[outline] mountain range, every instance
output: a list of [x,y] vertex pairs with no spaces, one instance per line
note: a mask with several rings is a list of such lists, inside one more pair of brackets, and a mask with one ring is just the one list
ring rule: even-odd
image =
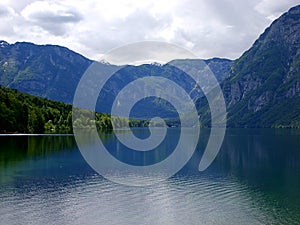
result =
[[[36,96],[63,102],[68,104],[72,103],[75,91],[80,79],[90,65],[94,62],[64,47],[49,45],[37,45],[25,42],[18,42],[14,44],[10,44],[4,41],[0,41],[0,85],[7,87]],[[129,65],[121,66],[112,65],[104,62],[100,62],[101,70],[116,70],[114,78],[109,80],[100,94],[96,110],[99,112],[110,113],[112,104],[115,97],[124,86],[135,79],[147,76],[163,76],[171,79],[176,82],[185,89],[193,89],[194,83],[182,71],[169,64],[162,65],[158,64],[146,64],[138,66],[133,66]],[[132,116],[136,117],[151,118],[159,112],[159,116],[166,118],[174,117],[178,116],[175,110],[166,101],[154,99],[148,99],[143,102],[144,107],[138,107]],[[220,83],[228,73],[233,62],[229,59],[213,58],[204,61],[210,68]],[[190,70],[202,59],[185,60],[185,66]],[[201,89],[194,92],[194,98],[198,98],[202,96]]]
[[[273,22],[255,42],[250,49],[243,53],[241,57],[233,61],[228,59],[212,58],[205,61],[214,74],[221,85],[227,106],[228,127],[300,127],[300,5],[292,8]],[[0,41],[0,85],[14,89],[37,96],[67,103],[72,103],[73,96],[78,83],[82,75],[93,61],[86,58],[64,47],[52,45],[36,45],[31,43],[21,42],[10,44],[4,41]],[[100,105],[97,106],[97,111],[104,112],[109,112],[113,99],[126,83],[139,77],[154,74],[158,76],[162,74],[170,77],[186,89],[190,89],[193,84],[184,73],[168,64],[162,65],[157,64],[134,66],[125,66],[118,73],[116,79],[108,83]],[[171,116],[174,110],[165,102],[151,99],[144,107],[140,107],[137,114],[152,116],[159,111],[167,117]],[[200,90],[192,94],[197,106],[203,126],[210,126],[210,111],[204,96]],[[188,70],[193,70],[197,60],[183,60]],[[103,63],[103,67],[115,67],[117,66]]]

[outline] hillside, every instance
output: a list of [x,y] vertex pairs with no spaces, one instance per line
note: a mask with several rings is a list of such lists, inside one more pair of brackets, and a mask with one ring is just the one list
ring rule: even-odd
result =
[[[296,6],[273,22],[255,42],[251,48],[242,55],[239,59],[235,60],[230,70],[229,77],[224,80],[222,87],[227,106],[229,127],[300,127],[300,27],[300,6]],[[202,109],[202,119],[207,126],[209,126],[209,115],[208,110]]]
[[13,90],[8,88],[0,87],[0,132],[35,133],[53,132],[68,133],[72,132],[72,112],[71,114],[72,107],[71,105],[67,105],[63,103],[40,98],[21,93],[16,90]]
[[[0,87],[0,133],[72,133],[72,106],[61,102],[44,99],[19,92],[8,88]],[[87,128],[91,124],[95,122],[98,130],[109,130],[112,128],[110,115],[96,113],[95,117],[97,122],[89,121],[81,121],[80,118],[75,121],[76,125],[81,128]],[[130,126],[139,126],[141,121],[131,121]]]
[[52,45],[37,45],[25,42],[18,42],[14,44],[9,44],[4,41],[0,41],[0,85],[33,95],[40,97],[61,101],[67,103],[71,103],[73,98],[74,93],[80,78],[92,61],[64,47]]

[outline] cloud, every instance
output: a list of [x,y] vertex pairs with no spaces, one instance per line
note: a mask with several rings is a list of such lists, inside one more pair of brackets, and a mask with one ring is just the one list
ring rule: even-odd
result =
[[14,11],[12,8],[7,6],[3,5],[0,4],[0,18],[13,16],[15,12]]
[[17,15],[14,10],[14,9],[8,6],[2,5],[0,5],[0,34],[4,34],[9,36],[13,36],[14,34],[14,32],[12,24],[16,23],[15,22],[16,17],[17,19]]
[[237,58],[246,47],[245,46],[249,47],[263,30],[268,23],[268,21],[254,9],[255,1],[251,1],[247,2],[243,1],[225,0],[227,1],[211,0],[202,1],[184,0],[175,12],[177,17],[181,18],[181,21],[179,22],[174,30],[174,38],[171,39],[171,42],[181,45],[197,53],[200,57],[205,58],[216,56],[221,57]]
[[271,20],[273,20],[280,16],[280,14],[281,14],[286,11],[290,8],[298,4],[300,4],[300,1],[298,0],[282,1],[266,0],[262,0],[255,8],[257,11],[265,15]]
[[177,58],[184,59],[188,58],[191,59],[196,58],[196,56],[190,52],[185,49],[179,47],[175,45],[167,44],[164,42],[143,41],[145,42],[138,42],[121,47],[113,50],[102,57],[103,60],[116,65],[123,65],[130,64],[137,65],[145,63],[157,62],[163,64],[167,63],[174,59],[179,59]]
[[[159,15],[152,13],[149,9],[143,8],[130,7],[130,13],[117,13],[113,9],[111,14],[107,15],[103,12],[103,8],[98,8],[98,5],[89,10],[89,14],[85,14],[85,20],[81,21],[73,30],[74,36],[76,35],[78,42],[82,43],[91,50],[89,51],[95,54],[104,53],[121,45],[125,45],[134,42],[146,40],[163,40],[159,34],[163,30],[171,26],[173,20],[172,16],[167,14]],[[111,15],[115,13],[115,17]],[[83,11],[85,11],[84,6],[83,7]],[[116,8],[117,12],[120,10]],[[96,20],[92,18],[98,18]]]
[[9,42],[22,41],[28,41],[40,44],[57,44],[65,46],[92,59],[98,59],[106,52],[119,46],[141,41],[166,41],[183,47],[193,52],[201,58],[219,57],[236,58],[249,48],[263,31],[274,19],[294,5],[300,4],[300,0],[283,1],[265,0],[221,0],[171,0],[142,0],[66,0],[62,1],[54,0],[35,1],[31,0],[3,0],[1,4],[5,4],[0,9],[0,38]]
[[58,3],[51,3],[44,1],[37,1],[28,5],[22,10],[21,15],[28,21],[32,22],[34,25],[39,26],[45,30],[55,35],[61,35],[66,33],[66,29],[65,25],[69,23],[76,23],[82,20],[82,16],[77,10],[72,7],[63,5]]
[[[201,57],[206,58],[215,56],[237,58],[245,48],[250,46],[269,22],[254,9],[255,4],[244,2],[237,3],[233,0],[224,2],[208,0],[201,1],[187,0],[181,0],[170,3],[166,1],[157,1],[150,4],[149,1],[143,1],[145,5],[138,5],[130,7],[130,13],[119,13],[120,8],[127,7],[121,4],[115,12],[115,8],[110,9],[104,6],[106,12],[96,6],[91,10],[89,10],[89,17],[97,13],[99,18],[96,24],[92,23],[84,26],[94,29],[87,30],[88,36],[81,33],[80,35],[87,44],[94,48],[90,51],[106,51],[118,46],[137,41],[150,40],[166,41],[177,44],[197,53]],[[260,23],[260,27],[256,26]],[[245,17],[245,14],[250,16]]]

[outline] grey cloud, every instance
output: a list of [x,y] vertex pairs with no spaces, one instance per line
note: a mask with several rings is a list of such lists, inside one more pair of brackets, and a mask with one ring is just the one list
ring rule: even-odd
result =
[[10,8],[6,6],[0,5],[0,17],[5,17],[11,15],[13,13],[13,9]]
[[41,8],[43,9],[38,8],[34,3],[26,7],[21,13],[26,21],[33,24],[33,25],[38,26],[56,36],[63,35],[67,32],[68,24],[76,23],[82,20],[83,16],[75,9],[71,7],[69,8],[63,7],[57,8],[53,7],[52,9],[50,4],[49,9]]
[[2,8],[0,5],[0,17],[7,16],[9,13],[7,9],[6,8]]
[[68,11],[55,13],[51,11],[47,11],[35,12],[29,15],[29,19],[33,20],[37,22],[46,23],[48,24],[53,23],[74,23],[79,22],[82,18],[81,14],[74,10],[72,10]]

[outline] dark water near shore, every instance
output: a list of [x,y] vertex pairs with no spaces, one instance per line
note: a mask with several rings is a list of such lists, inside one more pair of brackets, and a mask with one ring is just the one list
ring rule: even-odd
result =
[[[204,172],[198,172],[198,165],[209,135],[209,130],[202,130],[197,150],[187,165],[177,174],[165,181],[148,187],[131,187],[113,183],[96,174],[83,159],[77,147],[73,136],[0,136],[0,224],[300,224],[300,130],[250,129],[228,129],[221,150],[212,165]],[[107,134],[102,137],[108,145],[113,145],[116,141],[112,134]],[[175,140],[170,138],[171,145]]]

